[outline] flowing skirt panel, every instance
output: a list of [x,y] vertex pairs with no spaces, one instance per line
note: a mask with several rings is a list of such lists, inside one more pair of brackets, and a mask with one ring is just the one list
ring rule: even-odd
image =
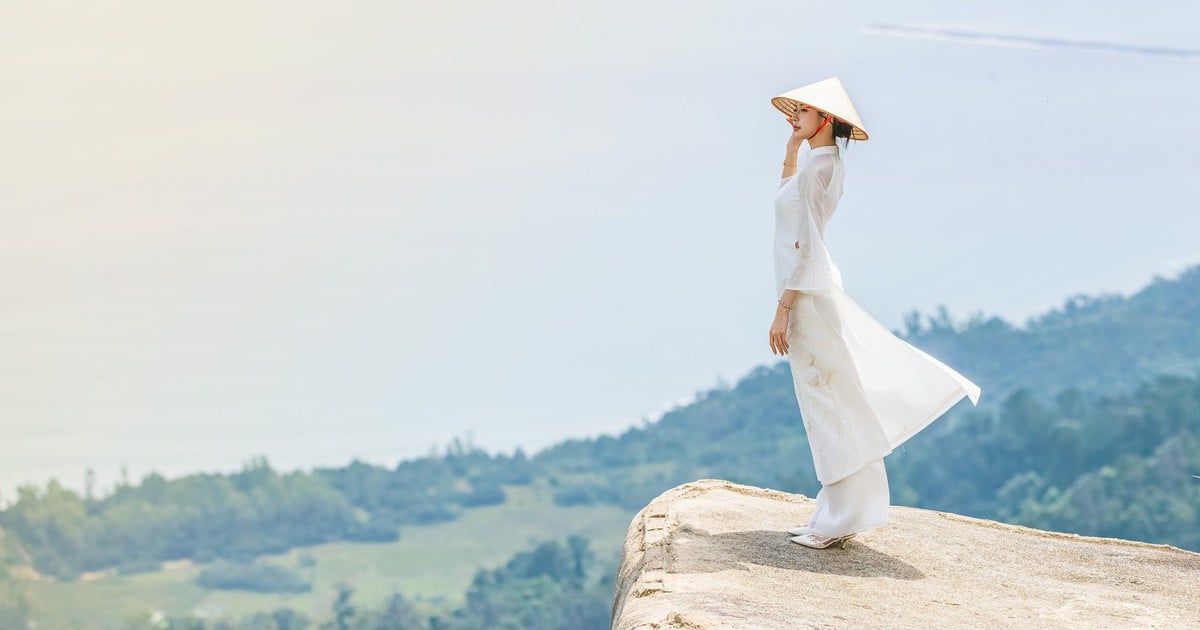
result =
[[855,302],[840,287],[814,292],[800,292],[790,312],[788,357],[798,403],[821,488],[809,526],[820,536],[840,536],[886,525],[891,494],[882,458],[938,418],[965,397],[977,406],[981,390],[976,384],[930,355],[898,337]]
[[977,405],[980,388],[950,367],[893,334],[838,287],[819,292],[800,292],[790,312],[788,356],[797,398],[818,477],[822,484],[834,484],[876,459],[886,455],[943,414],[965,396]]
[[836,318],[837,312],[825,295],[801,292],[792,305],[789,329],[789,360],[796,395],[818,478],[822,484],[833,484],[892,451],[886,436],[868,400],[849,349],[844,341],[841,322]]
[[981,390],[975,383],[937,359],[895,335],[840,289],[835,289],[817,295],[818,310],[841,324],[840,331],[862,384],[868,402],[887,437],[890,446],[894,449],[929,425],[966,396],[974,406],[978,404]]

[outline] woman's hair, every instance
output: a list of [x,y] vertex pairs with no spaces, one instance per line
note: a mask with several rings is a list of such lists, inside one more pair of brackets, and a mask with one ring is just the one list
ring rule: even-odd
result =
[[831,123],[833,130],[833,138],[836,145],[838,138],[845,138],[844,147],[848,148],[853,126],[834,117]]

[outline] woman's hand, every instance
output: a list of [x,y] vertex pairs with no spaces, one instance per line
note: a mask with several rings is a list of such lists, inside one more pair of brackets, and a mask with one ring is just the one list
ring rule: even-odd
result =
[[788,178],[795,174],[797,166],[798,153],[802,143],[806,138],[796,126],[797,120],[794,116],[788,116],[788,122],[792,126],[793,132],[789,138],[783,162],[783,166],[780,177],[783,178]]
[[797,125],[798,119],[793,116],[787,116],[787,120],[792,128],[792,132],[787,144],[788,148],[793,151],[797,151],[804,140],[808,139],[807,131],[801,130]]
[[778,304],[774,320],[771,325],[769,336],[770,345],[773,353],[785,356],[788,354],[789,346],[787,336],[789,321],[789,311],[781,305]]

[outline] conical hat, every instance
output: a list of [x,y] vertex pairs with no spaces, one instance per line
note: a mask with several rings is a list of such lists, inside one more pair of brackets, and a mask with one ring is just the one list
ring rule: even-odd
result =
[[868,140],[868,135],[858,114],[844,87],[837,76],[835,76],[797,88],[772,98],[770,103],[786,115],[794,114],[797,103],[802,103],[852,125],[851,139],[863,141]]

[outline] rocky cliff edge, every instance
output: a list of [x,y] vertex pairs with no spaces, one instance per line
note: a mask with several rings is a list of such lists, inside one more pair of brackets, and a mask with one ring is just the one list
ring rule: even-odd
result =
[[888,526],[860,533],[842,548],[812,549],[790,542],[786,529],[807,523],[816,502],[810,497],[712,479],[703,479],[675,487],[656,498],[634,517],[629,527],[615,587],[612,623],[613,630],[686,629],[763,630],[809,628],[1102,628],[1200,628],[1200,554],[1168,545],[1059,533],[925,509],[891,506]]

